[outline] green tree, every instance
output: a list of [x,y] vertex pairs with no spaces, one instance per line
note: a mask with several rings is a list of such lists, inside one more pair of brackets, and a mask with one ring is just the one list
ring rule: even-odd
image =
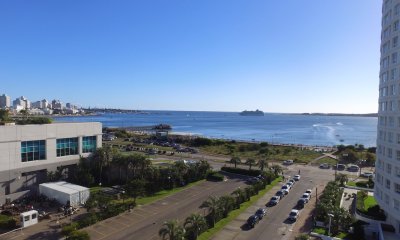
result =
[[234,195],[236,199],[236,207],[239,208],[241,203],[243,203],[244,202],[246,198],[245,194],[247,194],[240,188],[238,188],[232,192],[232,195]]
[[131,181],[126,185],[127,194],[133,197],[134,199],[134,205],[136,205],[136,201],[137,197],[142,196],[145,192],[146,181],[141,179],[135,179]]
[[229,212],[233,210],[235,206],[235,200],[232,196],[226,195],[219,197],[218,202],[219,208],[221,212],[223,217],[225,218],[228,216]]
[[114,156],[118,153],[116,149],[114,149],[109,145],[105,145],[103,148],[99,148],[93,153],[91,157],[95,166],[96,169],[98,169],[98,181],[100,185],[102,182],[103,169],[109,165],[112,161]]
[[159,231],[159,236],[164,240],[183,240],[184,238],[185,231],[183,227],[179,225],[178,221],[176,220],[170,220],[165,222],[164,222],[163,226]]
[[272,165],[272,167],[271,167],[275,175],[276,176],[280,176],[278,175],[283,174],[283,168],[279,165]]
[[261,171],[265,171],[263,170],[268,167],[268,163],[267,159],[261,159],[258,161],[258,165]]
[[0,122],[6,122],[10,120],[9,115],[9,110],[0,109]]
[[199,214],[194,213],[185,219],[184,226],[187,232],[191,232],[193,235],[193,239],[197,239],[198,235],[202,233],[203,231],[207,229],[207,224],[206,220],[203,216]]
[[337,175],[335,180],[340,183],[341,186],[344,186],[345,184],[348,180],[348,179],[347,175],[341,173],[337,174]]
[[233,156],[230,161],[230,163],[234,164],[236,169],[236,167],[238,166],[236,165],[241,163],[241,161],[240,157],[236,156]]
[[375,163],[376,159],[376,155],[373,153],[367,152],[365,156],[366,156],[366,162],[368,166],[373,166]]
[[251,170],[251,168],[256,162],[257,161],[253,158],[250,158],[246,160],[246,164],[249,165],[249,170]]
[[207,200],[202,203],[200,207],[203,208],[208,208],[209,215],[211,219],[212,223],[212,226],[214,226],[216,221],[216,219],[219,213],[220,209],[219,207],[220,207],[218,200],[218,198],[214,196],[210,196]]

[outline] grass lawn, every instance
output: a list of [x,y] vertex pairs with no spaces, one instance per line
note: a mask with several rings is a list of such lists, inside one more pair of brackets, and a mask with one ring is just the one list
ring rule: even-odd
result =
[[198,240],[206,240],[211,238],[211,236],[212,236],[218,232],[230,222],[233,220],[242,213],[249,207],[251,206],[273,187],[281,181],[280,177],[276,179],[269,185],[264,190],[260,191],[258,195],[251,197],[250,201],[241,204],[240,208],[233,211],[229,213],[228,217],[223,219],[216,223],[214,227],[201,234],[198,238]]
[[[311,231],[316,233],[319,234],[324,235],[328,235],[328,229],[321,227],[316,227]],[[334,236],[334,237],[342,239],[346,238],[350,235],[348,233],[340,232],[338,234]]]
[[315,233],[324,235],[328,233],[327,232],[325,228],[319,227],[315,227],[312,231],[312,232],[316,232]]
[[356,187],[356,182],[352,181],[348,181],[346,184],[348,186]]
[[334,158],[325,157],[320,159],[316,162],[319,164],[326,163],[326,164],[335,165],[337,164],[337,160],[333,159]]
[[[175,193],[177,193],[186,189],[195,186],[207,180],[201,180],[193,183],[191,183],[183,187],[175,188],[171,190],[165,190],[158,192],[151,196],[137,198],[136,202],[138,205],[142,205],[149,204],[156,201],[171,195]],[[124,198],[126,199],[114,200],[114,202],[129,202],[133,201],[133,198]]]
[[321,154],[310,150],[302,150],[297,147],[287,146],[275,146],[269,145],[266,147],[260,147],[255,143],[232,143],[230,144],[213,145],[200,147],[201,152],[207,154],[211,154],[225,155],[229,157],[235,155],[241,158],[242,162],[245,162],[249,158],[253,158],[257,159],[268,158],[268,159],[281,161],[291,159],[298,163],[307,163],[316,158],[322,155]]
[[366,211],[370,208],[375,206],[376,204],[377,206],[377,203],[374,197],[372,196],[368,196],[364,201],[364,210]]
[[[367,188],[366,184],[369,182],[365,181],[361,181],[357,182],[351,181],[349,181],[345,184],[348,186],[356,187]],[[372,189],[372,185],[370,186],[367,187]]]

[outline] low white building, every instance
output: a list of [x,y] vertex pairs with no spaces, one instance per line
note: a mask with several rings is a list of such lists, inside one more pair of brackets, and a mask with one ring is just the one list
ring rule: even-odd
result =
[[60,203],[64,205],[69,204],[74,207],[85,204],[87,200],[88,200],[90,196],[90,192],[89,188],[84,187],[62,181],[58,182],[44,183],[39,185],[39,192],[44,195],[51,199],[55,199]]
[[74,166],[79,162],[80,156],[87,157],[95,150],[102,145],[102,123],[89,122],[87,123],[57,123],[37,125],[22,125],[0,126],[0,204],[4,203],[7,198],[13,200],[26,194],[38,192],[38,186],[46,181],[46,176],[48,171],[56,171],[58,167],[68,168]]

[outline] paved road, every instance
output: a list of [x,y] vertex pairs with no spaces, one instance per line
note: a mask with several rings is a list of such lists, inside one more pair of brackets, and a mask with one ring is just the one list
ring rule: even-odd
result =
[[143,240],[152,239],[159,239],[158,232],[165,220],[177,219],[182,222],[185,218],[196,211],[204,214],[204,210],[199,209],[200,204],[211,195],[219,196],[225,194],[230,194],[234,189],[245,185],[243,178],[231,175],[229,175],[227,182],[205,182],[163,199],[151,204],[136,208],[130,213],[126,213],[111,219],[105,221],[85,229],[90,235],[92,239],[116,240],[121,239],[138,239]]
[[319,195],[324,185],[334,178],[333,171],[319,169],[315,167],[305,166],[295,166],[291,165],[285,175],[293,176],[297,174],[299,169],[301,172],[301,180],[297,182],[288,195],[282,199],[280,203],[276,206],[268,208],[267,216],[258,224],[252,229],[248,229],[245,223],[248,217],[255,212],[257,208],[264,207],[264,204],[279,190],[281,185],[275,187],[263,197],[264,201],[258,203],[250,208],[229,224],[220,232],[213,236],[214,240],[229,240],[233,239],[237,240],[248,239],[256,240],[259,239],[278,240],[295,239],[291,234],[296,224],[303,224],[299,222],[291,223],[286,221],[289,213],[305,190],[310,188],[313,189],[313,196],[311,200],[307,205],[315,204],[315,198],[316,188],[319,188]]

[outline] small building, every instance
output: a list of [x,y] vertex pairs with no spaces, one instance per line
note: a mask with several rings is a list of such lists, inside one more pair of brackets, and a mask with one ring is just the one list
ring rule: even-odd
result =
[[88,188],[73,184],[62,181],[58,182],[44,183],[39,185],[39,189],[40,193],[48,197],[48,198],[57,200],[61,204],[65,205],[69,204],[74,207],[85,204],[88,199],[90,195],[90,191]]
[[20,221],[21,227],[25,228],[38,223],[38,212],[36,210],[32,210],[30,211],[24,212],[20,214]]

